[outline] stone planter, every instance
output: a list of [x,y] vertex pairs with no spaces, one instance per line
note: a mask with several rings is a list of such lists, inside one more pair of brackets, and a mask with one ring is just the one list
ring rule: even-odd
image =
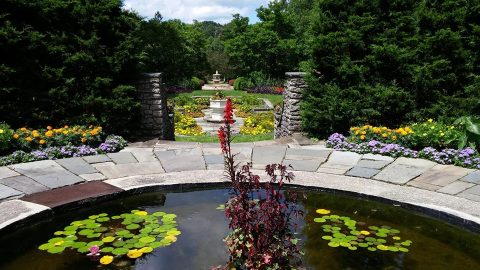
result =
[[224,110],[226,105],[227,99],[223,99],[219,100],[215,99],[210,99],[210,107],[212,110],[211,116],[207,120],[207,121],[218,122],[222,122],[224,119]]

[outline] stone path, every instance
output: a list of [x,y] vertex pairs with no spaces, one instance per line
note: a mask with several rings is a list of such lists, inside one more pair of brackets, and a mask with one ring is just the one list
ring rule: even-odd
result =
[[[68,203],[145,186],[187,183],[222,182],[223,158],[217,143],[183,143],[159,141],[147,146],[135,143],[118,153],[77,158],[39,161],[14,165],[0,168],[0,229],[26,217]],[[480,217],[480,171],[448,165],[440,165],[430,161],[420,159],[402,158],[395,159],[390,157],[368,154],[362,155],[349,152],[334,151],[321,144],[301,145],[295,140],[279,142],[273,141],[235,144],[232,149],[237,154],[237,160],[241,163],[253,162],[254,169],[262,170],[267,163],[282,163],[290,165],[297,176],[297,184],[345,190],[368,194],[419,205],[426,204],[433,208],[479,223]]]

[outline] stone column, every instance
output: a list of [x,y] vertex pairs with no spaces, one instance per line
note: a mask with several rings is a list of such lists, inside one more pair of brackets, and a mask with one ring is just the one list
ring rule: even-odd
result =
[[300,133],[302,130],[302,124],[300,112],[300,104],[303,92],[308,86],[304,78],[306,74],[301,72],[286,72],[287,81],[283,95],[284,95],[283,107],[277,110],[275,117],[275,130],[274,134],[275,138],[290,136],[296,133]]
[[168,114],[166,98],[166,94],[162,86],[162,73],[144,73],[139,80],[137,88],[141,105],[141,122],[142,134],[147,137],[153,137],[166,140],[173,140],[173,124]]

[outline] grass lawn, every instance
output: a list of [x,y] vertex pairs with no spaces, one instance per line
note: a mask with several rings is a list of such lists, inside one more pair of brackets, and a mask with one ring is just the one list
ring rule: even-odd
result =
[[[233,143],[248,142],[260,141],[269,140],[273,140],[273,133],[266,133],[268,134],[254,135],[244,135],[238,134],[233,136]],[[175,139],[176,141],[187,142],[202,142],[206,143],[215,142],[219,142],[218,137],[213,135],[206,135],[204,136],[176,136]]]
[[[249,93],[245,91],[240,91],[232,90],[230,91],[219,91],[217,92],[221,92],[227,96],[243,96],[247,95],[252,96],[259,98],[265,98],[271,101],[274,106],[280,104],[283,100],[283,95],[261,94]],[[217,91],[205,90],[195,90],[194,92],[188,93],[172,94],[168,94],[167,98],[172,98],[178,96],[210,96],[214,95]]]

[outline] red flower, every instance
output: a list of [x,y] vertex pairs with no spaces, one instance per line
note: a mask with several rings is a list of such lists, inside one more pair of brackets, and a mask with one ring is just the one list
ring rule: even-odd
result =
[[232,124],[234,123],[233,118],[233,108],[232,101],[229,99],[227,99],[227,101],[224,112],[224,118],[226,123]]
[[226,136],[226,132],[224,128],[225,127],[220,127],[218,131],[218,137],[220,142],[221,148],[223,153],[227,153],[227,147]]

